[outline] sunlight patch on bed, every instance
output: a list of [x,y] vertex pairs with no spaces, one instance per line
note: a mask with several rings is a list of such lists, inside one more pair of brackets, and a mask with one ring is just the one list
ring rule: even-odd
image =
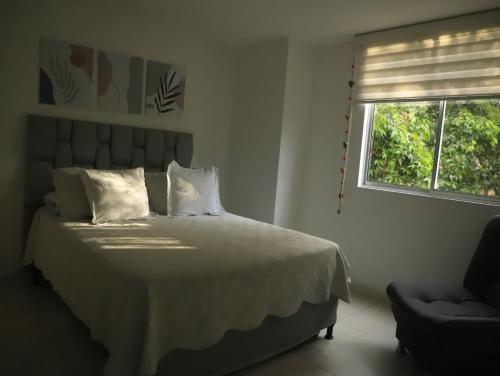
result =
[[138,244],[106,244],[101,246],[102,249],[109,250],[113,250],[135,249],[158,250],[169,250],[190,249],[196,249],[196,247],[185,245],[172,245]]
[[95,237],[91,238],[88,238],[83,241],[88,242],[98,243],[102,249],[196,249],[196,247],[190,245],[184,244],[178,239],[171,237],[156,237],[152,238],[134,237]]
[[126,223],[109,223],[98,225],[91,224],[86,222],[82,223],[69,222],[67,223],[62,223],[61,225],[66,228],[80,231],[81,230],[92,230],[99,231],[100,229],[123,230],[140,229],[144,229],[152,226],[147,223],[128,222]]

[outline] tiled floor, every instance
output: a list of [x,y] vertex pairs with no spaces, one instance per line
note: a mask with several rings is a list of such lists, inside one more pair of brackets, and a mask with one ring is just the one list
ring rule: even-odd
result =
[[383,297],[376,298],[359,293],[353,293],[353,300],[351,304],[340,302],[337,323],[334,328],[334,341],[329,341],[321,338],[304,344],[276,358],[239,373],[238,376],[266,376],[276,375],[301,376],[426,376],[425,372],[420,369],[411,356],[401,354],[396,351],[397,341],[394,336],[395,328],[395,322],[387,302]]
[[[48,285],[36,288],[32,287],[26,275],[19,276],[0,280],[0,375],[17,376],[98,376],[107,358],[106,350],[100,345],[89,340],[89,331],[70,312]],[[339,309],[339,318],[334,330],[335,339],[331,341],[320,338],[308,342],[284,354],[238,373],[233,376],[424,376],[411,357],[399,354],[395,350],[397,343],[394,337],[395,323],[386,302],[382,299],[370,298],[363,294],[355,293],[352,304],[341,303]]]

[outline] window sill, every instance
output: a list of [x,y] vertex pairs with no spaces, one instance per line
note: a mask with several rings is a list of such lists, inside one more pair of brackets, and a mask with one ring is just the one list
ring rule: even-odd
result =
[[496,207],[500,207],[500,198],[490,197],[471,196],[464,194],[439,191],[430,191],[411,189],[403,187],[394,186],[375,183],[366,183],[358,185],[358,188],[372,190],[390,192],[423,197],[448,200],[471,204],[491,206]]

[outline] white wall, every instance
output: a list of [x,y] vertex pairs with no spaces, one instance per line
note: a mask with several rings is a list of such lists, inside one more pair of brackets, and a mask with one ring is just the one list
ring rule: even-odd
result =
[[353,130],[351,142],[351,159],[348,169],[348,175],[343,212],[340,216],[336,214],[340,176],[339,172],[343,150],[341,144],[344,136],[346,103],[352,53],[350,42],[316,50],[308,150],[305,175],[305,184],[299,219],[299,228],[306,232],[336,241],[346,253],[352,266],[353,282],[382,292],[390,280],[434,280],[438,282],[460,284],[485,224],[492,215],[500,213],[500,208],[431,198],[357,188],[357,177],[362,134],[363,114],[361,106],[356,107],[353,119]]
[[280,39],[261,44],[239,48],[236,52],[230,142],[229,174],[226,209],[234,213],[270,223],[274,221],[274,214],[280,147],[281,127],[282,123],[288,49],[288,39]]
[[297,219],[300,215],[300,208],[303,185],[303,178],[305,155],[307,146],[306,142],[310,115],[311,95],[313,72],[313,48],[293,41],[289,41],[286,71],[282,127],[279,153],[279,161],[275,204],[274,223],[284,227],[295,228],[297,224]]
[[307,132],[311,94],[313,63],[313,49],[286,38],[240,48],[236,52],[230,144],[229,175],[227,209],[237,214],[287,227],[296,227],[302,187],[306,144],[304,142]]
[[[0,159],[2,163],[2,176],[0,182],[0,205],[2,212],[0,231],[0,275],[12,272],[19,267],[22,252],[21,237],[24,140],[26,115],[31,113],[174,130],[193,132],[195,148],[193,165],[215,165],[220,167],[222,175],[221,184],[223,201],[225,196],[225,182],[232,95],[233,61],[232,54],[220,49],[213,48],[195,37],[187,35],[183,30],[171,30],[160,16],[156,21],[130,11],[126,8],[113,9],[111,5],[98,2],[51,1],[13,1],[3,3],[0,15]],[[112,50],[161,61],[183,64],[187,70],[187,81],[184,118],[180,120],[167,120],[147,116],[97,112],[93,110],[74,110],[54,106],[38,104],[38,70],[40,37],[54,38],[99,48]]]

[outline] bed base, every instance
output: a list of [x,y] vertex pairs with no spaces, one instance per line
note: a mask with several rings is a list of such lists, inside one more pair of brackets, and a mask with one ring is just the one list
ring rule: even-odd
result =
[[327,327],[327,331],[325,337],[325,339],[329,340],[333,340],[334,336],[333,338],[333,329],[334,325],[331,325]]
[[187,350],[176,350],[169,353],[160,360],[158,367],[157,376],[222,376],[239,370],[273,357],[302,343],[311,340],[321,340],[316,337],[320,331],[327,328],[327,334],[325,338],[329,340],[333,339],[332,331],[335,323],[338,303],[337,298],[332,297],[328,303],[316,304],[303,303],[299,310],[292,316],[285,318],[281,318],[269,315],[258,328],[248,331],[228,331],[220,342],[206,349],[197,351]]

